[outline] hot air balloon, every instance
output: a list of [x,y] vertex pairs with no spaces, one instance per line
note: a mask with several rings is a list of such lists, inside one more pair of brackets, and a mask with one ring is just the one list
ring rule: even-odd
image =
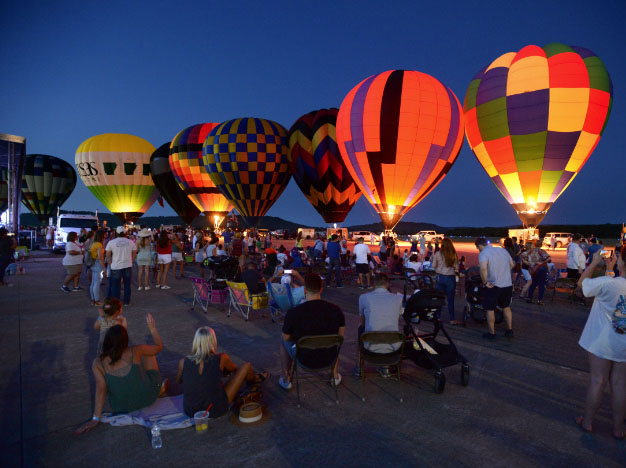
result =
[[229,202],[216,187],[214,183],[209,176],[203,163],[202,146],[209,132],[220,124],[214,123],[205,123],[188,127],[177,134],[171,144],[169,161],[172,172],[179,186],[199,210],[212,219],[219,225],[232,208]]
[[260,217],[266,213],[287,186],[291,175],[289,167],[286,129],[273,121],[257,118],[239,118],[224,122],[210,132],[203,146],[203,158],[206,169],[215,185],[234,206],[250,226],[256,226]]
[[57,210],[67,199],[75,188],[77,177],[74,168],[67,162],[54,156],[39,154],[26,155],[22,183],[22,203],[43,222],[55,214]]
[[171,141],[160,146],[152,155],[150,159],[150,168],[153,181],[160,193],[179,216],[184,221],[188,224],[201,213],[181,188],[173,175],[170,166],[169,157]]
[[82,180],[92,193],[113,213],[123,222],[134,222],[147,211],[157,198],[159,194],[155,187],[150,174],[150,156],[155,150],[154,146],[147,141],[137,136],[122,134],[107,133],[95,136],[86,140],[78,147],[75,158],[76,168]]
[[550,44],[542,48],[534,45],[502,55],[477,74],[468,87],[464,103],[467,139],[476,157],[502,194],[513,207],[524,225],[534,227],[541,221],[551,206],[579,172],[598,142],[608,119],[612,103],[612,82],[600,58],[587,49],[559,44]]
[[361,194],[343,161],[336,140],[336,124],[338,109],[332,108],[318,110],[302,116],[294,123],[289,132],[289,157],[292,174],[297,184],[309,201],[321,215],[326,223],[338,223],[343,222]]
[[392,229],[405,214],[431,192],[447,173],[457,157],[463,141],[463,118],[459,101],[451,90],[433,77],[417,71],[394,70],[381,73],[367,78],[351,90],[343,101],[337,119],[337,140],[344,162],[353,178],[363,193],[379,214],[386,229]]

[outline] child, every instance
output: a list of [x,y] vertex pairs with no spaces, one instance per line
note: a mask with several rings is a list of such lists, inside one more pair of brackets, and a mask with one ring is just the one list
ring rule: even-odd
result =
[[466,261],[465,256],[461,256],[460,260],[459,261],[458,270],[460,278],[465,276],[466,267],[465,269],[465,263]]
[[104,301],[104,305],[99,311],[99,316],[94,325],[94,329],[100,331],[100,334],[97,353],[100,355],[104,338],[108,329],[116,325],[121,325],[125,328],[127,328],[127,323],[126,319],[122,314],[122,303],[118,298],[107,297]]
[[406,248],[404,251],[402,263],[405,265],[408,260],[409,256],[408,254],[408,250]]
[[219,244],[216,251],[216,255],[219,256],[227,256],[227,254],[225,250],[224,249],[222,244]]

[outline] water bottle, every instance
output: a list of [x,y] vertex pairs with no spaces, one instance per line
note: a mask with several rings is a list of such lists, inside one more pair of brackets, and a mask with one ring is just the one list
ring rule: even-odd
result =
[[162,447],[162,439],[160,429],[157,423],[154,423],[151,429],[152,439],[152,448],[154,449],[158,449]]

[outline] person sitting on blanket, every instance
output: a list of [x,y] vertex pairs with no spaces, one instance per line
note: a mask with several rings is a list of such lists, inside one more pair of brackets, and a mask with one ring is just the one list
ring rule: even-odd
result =
[[[192,354],[180,360],[178,365],[177,382],[183,384],[183,408],[186,415],[192,418],[196,412],[206,410],[210,405],[209,418],[216,418],[228,413],[229,406],[235,398],[245,380],[250,384],[259,384],[266,380],[269,375],[268,371],[256,375],[249,361],[237,367],[225,353],[217,353],[217,340],[214,330],[207,325],[196,330],[192,345]],[[221,379],[224,371],[234,372],[233,377],[222,386]]]
[[95,405],[92,419],[81,426],[75,433],[81,434],[90,430],[99,424],[106,395],[113,413],[129,413],[151,405],[166,392],[169,383],[168,378],[162,381],[157,364],[156,355],[164,348],[154,320],[151,314],[147,314],[146,319],[147,325],[155,344],[149,345],[128,346],[128,335],[126,329],[121,325],[114,325],[106,332],[100,356],[93,361],[92,368],[96,384]]

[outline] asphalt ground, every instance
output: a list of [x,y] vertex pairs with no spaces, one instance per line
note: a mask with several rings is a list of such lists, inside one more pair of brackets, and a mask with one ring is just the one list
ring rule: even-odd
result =
[[[358,294],[362,292],[352,280],[344,289],[325,289],[322,297],[341,306],[346,315],[347,332],[339,363],[343,379],[336,405],[330,385],[319,375],[312,375],[301,385],[303,405],[297,408],[295,389],[288,393],[278,386],[280,326],[255,312],[248,323],[238,314],[227,317],[227,305],[191,310],[192,288],[189,279],[169,280],[171,290],[132,291],[132,306],[125,310],[131,343],[138,344],[151,340],[145,322],[145,314],[152,312],[166,348],[157,356],[162,375],[173,380],[178,360],[189,352],[195,329],[208,324],[216,330],[220,351],[229,353],[236,363],[251,361],[254,367],[272,374],[264,389],[264,401],[272,416],[264,425],[244,428],[232,425],[226,417],[211,422],[208,434],[196,435],[193,428],[163,432],[163,449],[151,449],[149,430],[137,426],[117,427],[102,424],[87,435],[75,436],[73,431],[92,416],[94,384],[90,369],[99,337],[92,327],[98,313],[89,304],[88,292],[64,293],[59,288],[64,274],[60,257],[39,251],[25,262],[26,275],[8,278],[15,286],[0,288],[0,393],[0,458],[2,466],[109,466],[397,466],[516,466],[618,467],[626,464],[626,442],[611,438],[608,395],[595,421],[593,434],[583,433],[572,420],[582,412],[588,375],[586,354],[577,344],[590,307],[557,298],[552,303],[548,295],[545,306],[530,305],[516,298],[513,303],[515,339],[506,340],[500,324],[496,342],[482,342],[483,324],[446,328],[471,367],[469,387],[461,386],[459,365],[445,369],[447,382],[444,394],[435,394],[432,374],[405,360],[400,382],[370,374],[364,383],[352,375],[357,353],[356,340]],[[465,301],[457,295],[456,310],[459,317]],[[400,291],[403,284],[397,280],[391,288]],[[173,384],[170,395],[181,391]],[[88,287],[84,274],[81,285]]]

